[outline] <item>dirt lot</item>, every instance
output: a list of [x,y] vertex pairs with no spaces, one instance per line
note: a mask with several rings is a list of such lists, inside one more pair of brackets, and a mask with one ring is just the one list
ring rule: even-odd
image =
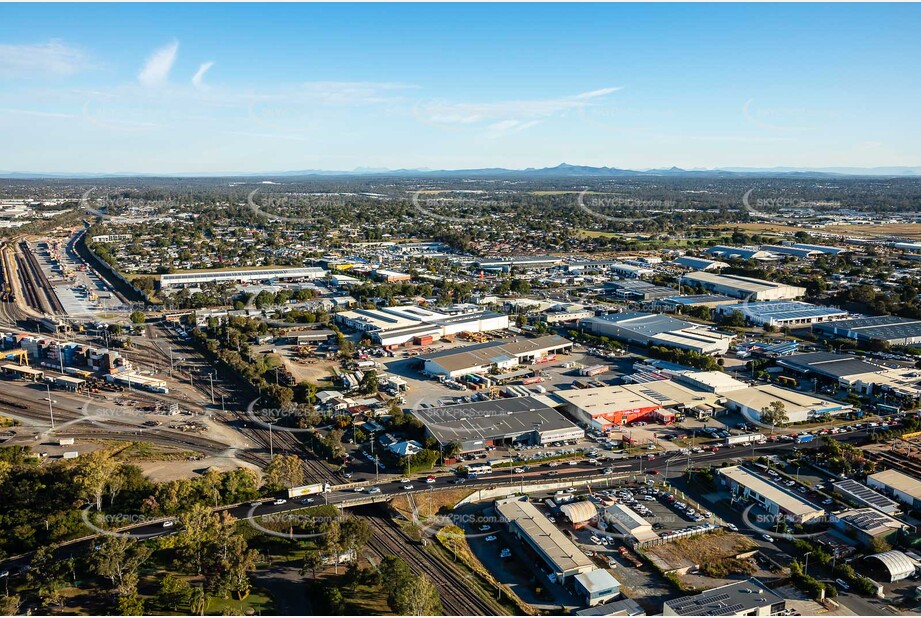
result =
[[665,570],[682,569],[696,566],[709,565],[725,562],[727,567],[734,566],[735,556],[753,550],[757,545],[749,539],[737,533],[722,530],[710,533],[682,539],[647,548],[644,552]]

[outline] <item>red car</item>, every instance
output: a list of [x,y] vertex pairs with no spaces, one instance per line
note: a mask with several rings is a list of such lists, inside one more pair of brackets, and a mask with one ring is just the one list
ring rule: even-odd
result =
[[659,471],[657,470],[651,470],[647,472],[652,475],[658,475],[659,473]]

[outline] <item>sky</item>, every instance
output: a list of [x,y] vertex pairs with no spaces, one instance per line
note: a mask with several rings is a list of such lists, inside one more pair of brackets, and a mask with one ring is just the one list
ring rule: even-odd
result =
[[563,163],[636,169],[655,168],[921,166],[921,36],[921,5],[897,4],[48,4],[0,4],[0,170],[66,173],[210,173],[374,169],[443,169],[548,167]]

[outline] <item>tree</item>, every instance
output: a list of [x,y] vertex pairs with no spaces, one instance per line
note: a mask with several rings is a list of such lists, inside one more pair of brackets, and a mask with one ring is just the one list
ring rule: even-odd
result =
[[135,592],[138,579],[138,569],[151,556],[151,549],[131,538],[119,535],[107,537],[93,555],[93,564],[96,574],[109,580],[112,588],[121,596],[125,596]]
[[368,395],[377,393],[379,388],[379,380],[376,371],[371,370],[365,373],[361,382],[360,389],[362,393]]
[[303,467],[299,458],[295,455],[275,455],[269,463],[264,472],[264,483],[269,489],[276,490],[301,485],[303,484],[305,479]]
[[421,573],[417,576],[413,577],[406,583],[394,591],[392,608],[396,614],[410,616],[424,616],[441,615],[442,609],[439,594],[431,580],[426,574]]
[[772,425],[779,425],[783,426],[789,422],[789,417],[786,412],[785,406],[782,401],[776,400],[761,409],[760,414],[760,419],[762,423]]
[[170,573],[165,576],[161,582],[157,597],[158,603],[165,608],[172,611],[180,611],[188,607],[191,599],[192,592],[192,588],[186,580],[180,578]]
[[0,615],[7,616],[13,616],[18,615],[21,602],[19,595],[5,595],[0,598]]
[[141,325],[146,321],[146,317],[145,313],[139,310],[135,310],[130,314],[129,318],[131,322],[137,325]]
[[323,560],[319,551],[315,550],[307,550],[304,554],[303,566],[300,573],[304,574],[308,571],[310,571],[314,580],[316,580],[317,569],[323,566]]
[[189,613],[192,615],[204,616],[207,605],[207,595],[202,586],[195,586],[191,588],[189,596]]
[[95,502],[97,511],[101,511],[103,497],[112,477],[118,469],[120,464],[114,460],[111,453],[105,450],[98,450],[90,453],[82,458],[82,463],[77,467],[75,479],[78,486],[82,488],[86,495]]

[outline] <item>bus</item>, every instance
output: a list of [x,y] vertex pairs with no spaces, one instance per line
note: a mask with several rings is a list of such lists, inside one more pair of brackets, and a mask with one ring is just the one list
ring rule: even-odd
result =
[[490,474],[494,471],[490,463],[484,463],[482,464],[470,464],[465,467],[466,478],[470,479],[474,479],[481,475]]

